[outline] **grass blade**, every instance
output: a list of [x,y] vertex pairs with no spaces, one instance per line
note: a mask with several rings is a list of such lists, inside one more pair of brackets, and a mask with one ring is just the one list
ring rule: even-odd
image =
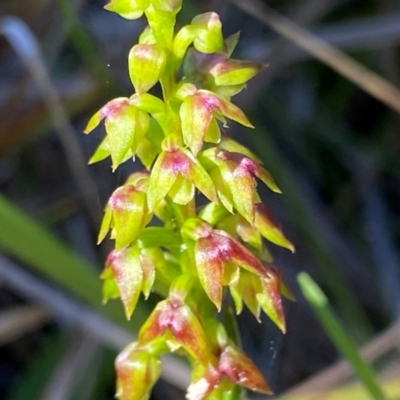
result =
[[328,300],[324,294],[318,286],[307,273],[300,273],[298,276],[298,282],[304,296],[314,311],[319,321],[339,352],[351,365],[355,373],[372,398],[376,400],[381,400],[385,399],[385,395],[376,380],[372,370],[369,365],[364,362],[360,355],[356,346],[346,333],[329,305]]

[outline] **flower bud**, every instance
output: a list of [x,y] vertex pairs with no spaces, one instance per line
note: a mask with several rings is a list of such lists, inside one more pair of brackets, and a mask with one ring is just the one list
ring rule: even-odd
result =
[[[186,97],[183,102],[180,108],[180,115],[182,126],[182,132],[185,143],[188,145],[194,155],[197,155],[202,148],[205,138],[215,114],[219,118],[224,119],[226,117],[248,127],[253,127],[242,111],[235,105],[219,97],[210,91],[202,90],[198,90],[195,94]],[[219,141],[219,137],[216,137],[214,132],[212,142]],[[212,128],[219,131],[218,126]]]
[[145,349],[141,350],[137,343],[132,343],[125,348],[118,356],[115,363],[117,378],[117,392],[116,397],[122,400],[147,400],[150,396],[151,389],[159,377],[161,372],[161,363],[158,357],[151,354]]
[[176,203],[184,205],[188,203],[194,196],[194,187],[196,187],[211,201],[218,202],[213,182],[210,177],[195,157],[187,150],[181,147],[177,138],[171,135],[164,140],[162,146],[164,151],[158,156],[152,170],[147,194],[149,209],[153,210],[168,194]]
[[133,46],[129,54],[128,59],[129,72],[130,78],[135,89],[138,94],[142,94],[148,91],[156,84],[164,70],[166,61],[166,56],[164,51],[158,48],[157,44],[138,44]]
[[101,121],[105,118],[105,127],[107,135],[107,140],[102,143],[100,147],[92,158],[92,162],[98,161],[110,155],[111,155],[114,170],[124,161],[127,159],[127,155],[135,155],[137,144],[146,133],[149,127],[149,116],[145,113],[138,110],[135,106],[131,104],[128,98],[116,98],[108,103],[92,116],[84,132],[89,133],[98,126]]
[[154,339],[164,335],[167,331],[171,333],[173,338],[179,346],[182,346],[195,360],[204,365],[207,364],[210,356],[209,349],[209,344],[203,328],[198,318],[188,305],[184,304],[182,298],[176,295],[172,294],[168,299],[160,302],[143,325],[139,333],[139,343],[144,345],[151,342]]
[[194,28],[195,36],[194,45],[197,50],[203,53],[211,53],[220,52],[224,50],[224,44],[221,27],[222,27],[219,17],[216,13],[212,12],[208,12],[197,16],[193,19],[191,24]]
[[140,190],[140,185],[136,186],[135,185],[127,184],[114,191],[108,202],[100,230],[98,244],[103,240],[110,228],[113,228],[112,236],[116,241],[116,249],[120,249],[126,246],[135,240],[138,235],[151,219],[152,215],[148,210],[147,204],[146,193]]

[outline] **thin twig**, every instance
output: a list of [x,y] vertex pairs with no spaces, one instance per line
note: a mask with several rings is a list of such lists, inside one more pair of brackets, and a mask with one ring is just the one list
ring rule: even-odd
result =
[[378,99],[400,114],[400,90],[388,81],[357,62],[336,48],[326,43],[288,19],[280,15],[257,0],[249,0],[245,1],[237,0],[231,0],[233,3],[246,12],[264,23],[280,34],[311,54],[316,58],[347,78],[372,96]]

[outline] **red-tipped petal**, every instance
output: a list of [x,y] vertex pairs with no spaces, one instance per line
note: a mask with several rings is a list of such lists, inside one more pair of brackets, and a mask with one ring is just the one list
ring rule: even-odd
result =
[[157,357],[150,354],[147,351],[138,349],[137,343],[132,343],[125,348],[118,356],[116,360],[115,365],[117,376],[117,397],[121,400],[143,400],[149,398],[152,387],[159,377],[161,372],[161,362]]
[[254,199],[255,185],[254,180],[246,168],[241,165],[237,165],[233,162],[227,160],[220,164],[221,172],[223,177],[230,189],[232,193],[233,202],[236,209],[244,218],[252,224],[254,220]]
[[141,328],[139,335],[139,342],[145,344],[157,337],[161,336],[169,329],[175,340],[193,357],[203,364],[207,364],[209,357],[209,344],[202,326],[198,319],[191,309],[178,298],[170,298],[159,303],[148,319]]
[[258,301],[260,305],[263,310],[269,317],[279,328],[284,334],[286,330],[285,318],[284,314],[281,295],[280,294],[280,282],[279,278],[276,273],[271,270],[268,272],[269,278],[261,278],[263,293],[261,293],[256,295]]
[[255,206],[255,214],[254,225],[266,239],[273,243],[277,245],[288,249],[292,252],[296,251],[295,250],[294,245],[288,240],[281,230],[277,225],[273,219],[267,207],[262,203],[257,203]]
[[136,190],[133,185],[127,185],[119,188],[115,191],[109,200],[108,204],[113,214],[113,220],[115,232],[116,246],[117,249],[121,249],[136,239],[137,235],[141,232],[149,218],[146,201],[146,193]]
[[108,117],[114,113],[118,113],[122,109],[129,106],[129,99],[123,97],[119,98],[116,98],[110,101],[105,105],[91,117],[84,131],[87,135],[89,133],[96,128],[103,119]]
[[211,75],[213,75],[215,79],[215,84],[219,86],[222,85],[235,85],[242,84],[246,82],[252,78],[265,67],[263,64],[255,63],[247,61],[237,60],[226,58],[219,61],[221,62],[216,63],[210,71]]
[[187,144],[195,156],[202,149],[204,138],[213,117],[212,112],[216,105],[201,96],[197,95],[192,96],[189,96],[185,99],[180,108],[180,115],[182,127],[182,132],[185,144]]
[[105,126],[109,142],[108,140],[113,166],[113,171],[117,168],[119,164],[123,162],[125,156],[130,149],[133,141],[134,140],[137,110],[134,106],[126,106],[124,108],[110,114],[105,121]]
[[259,370],[249,358],[238,349],[232,346],[227,346],[221,354],[219,367],[219,371],[224,374],[234,383],[245,387],[251,390],[267,394],[273,393]]
[[193,26],[195,35],[194,45],[197,50],[203,53],[211,53],[220,52],[224,50],[224,43],[221,29],[222,27],[218,14],[212,12],[208,12],[203,14],[197,15],[192,21],[191,25]]
[[139,296],[141,290],[143,274],[140,261],[139,249],[133,247],[117,251],[111,252],[107,259],[106,264],[112,270],[119,289],[122,301],[124,305],[126,315],[129,320],[136,306]]
[[219,113],[226,117],[243,125],[247,127],[253,128],[253,126],[250,122],[245,115],[242,110],[232,103],[224,99],[217,96],[212,92],[205,90],[199,90],[198,93],[202,95],[203,98],[207,98],[210,103],[212,97],[212,103]]
[[153,167],[149,181],[148,189],[147,194],[147,199],[149,210],[153,211],[160,201],[165,198],[175,181],[179,172],[175,171],[174,166],[175,164],[173,158],[169,152],[162,152],[157,159]]
[[201,238],[196,242],[195,249],[195,255],[196,265],[200,281],[205,291],[210,299],[216,306],[219,311],[221,309],[222,293],[222,281],[224,265],[226,261],[225,256],[221,251],[221,249],[212,236]]
[[245,269],[261,277],[268,277],[267,271],[262,264],[253,253],[248,250],[241,244],[224,231],[218,230],[214,230],[213,238],[219,243],[219,247],[221,251],[225,256],[227,261],[231,261],[235,263]]
[[165,51],[161,49],[155,44],[138,44],[133,46],[129,54],[128,60],[129,64],[129,72],[130,78],[135,89],[138,94],[144,93],[151,89],[158,81],[165,67],[166,59]]

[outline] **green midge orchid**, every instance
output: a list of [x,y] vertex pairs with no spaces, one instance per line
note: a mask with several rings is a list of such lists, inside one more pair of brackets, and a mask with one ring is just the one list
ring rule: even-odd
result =
[[[263,69],[265,65],[230,58],[239,38],[238,34],[223,39],[221,22],[217,14],[210,12],[196,16],[190,23],[176,31],[176,15],[182,7],[182,0],[113,0],[104,7],[127,19],[147,18],[148,25],[128,54],[128,72],[133,88],[132,96],[113,99],[95,113],[88,123],[84,133],[90,133],[104,120],[106,135],[89,162],[98,162],[110,156],[113,171],[122,163],[139,160],[145,169],[129,176],[125,183],[114,191],[107,204],[99,235],[99,243],[109,234],[115,244],[114,249],[107,258],[102,276],[104,301],[120,297],[129,320],[142,294],[146,299],[154,291],[163,297],[140,329],[137,341],[127,346],[116,359],[117,383],[117,397],[123,400],[141,400],[150,398],[151,389],[161,373],[161,356],[165,353],[178,351],[189,359],[193,368],[192,380],[187,393],[187,400],[220,399],[236,399],[238,386],[268,394],[272,391],[256,366],[239,348],[217,317],[218,312],[224,313],[224,291],[232,300],[238,314],[245,304],[259,321],[261,309],[284,333],[286,329],[282,297],[292,298],[266,246],[263,239],[294,252],[294,246],[286,237],[257,193],[257,180],[261,181],[275,193],[280,193],[279,187],[257,157],[244,146],[228,137],[222,130],[232,121],[253,129],[243,111],[231,102],[231,97],[245,88],[246,82]],[[157,85],[161,88],[162,98],[155,96]],[[155,218],[158,226],[150,225]]]

